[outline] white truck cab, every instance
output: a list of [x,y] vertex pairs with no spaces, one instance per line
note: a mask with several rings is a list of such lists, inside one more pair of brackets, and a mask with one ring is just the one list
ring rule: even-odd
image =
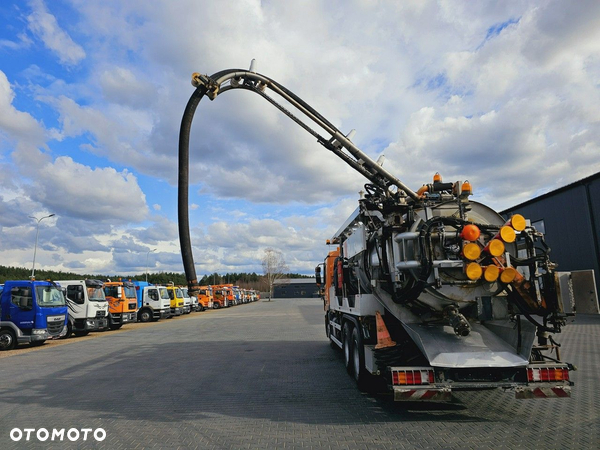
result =
[[138,285],[137,291],[139,303],[138,318],[140,322],[147,322],[171,317],[171,301],[166,287],[154,285],[142,285],[142,283],[137,283]]
[[102,280],[62,280],[57,282],[63,290],[68,308],[68,315],[67,332],[65,337],[69,337],[72,333],[78,336],[86,336],[89,332],[103,330],[108,328],[108,315],[109,305],[105,297]]

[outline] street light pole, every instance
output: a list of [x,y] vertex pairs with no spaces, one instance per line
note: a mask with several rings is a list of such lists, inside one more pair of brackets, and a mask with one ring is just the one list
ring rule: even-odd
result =
[[27,216],[37,221],[36,230],[36,237],[34,249],[33,261],[32,272],[30,278],[33,280],[35,277],[35,265],[37,249],[38,240],[39,232],[39,225],[42,220],[48,218],[55,216],[55,213],[42,217],[38,220],[37,218],[32,216]]
[[146,283],[148,283],[148,257],[150,252],[153,252],[157,250],[155,249],[150,249],[152,250],[148,250],[146,260],[146,268],[145,272],[146,278]]

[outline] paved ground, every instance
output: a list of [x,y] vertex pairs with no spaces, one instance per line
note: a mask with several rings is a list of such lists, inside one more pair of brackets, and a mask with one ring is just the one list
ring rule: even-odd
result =
[[[571,399],[541,400],[515,400],[513,394],[494,391],[457,394],[454,402],[447,404],[395,403],[386,395],[372,396],[360,393],[345,372],[339,353],[330,348],[324,334],[321,301],[316,299],[264,301],[223,310],[200,313],[157,323],[128,325],[118,332],[98,333],[82,339],[76,338],[35,348],[3,353],[0,362],[0,449],[23,448],[87,448],[120,449],[147,448],[250,449],[280,448],[385,449],[419,448],[526,449],[598,448],[600,441],[600,316],[582,316],[561,335],[563,357],[581,368],[571,376],[576,383]],[[97,443],[90,434],[87,441],[72,442],[38,442],[34,435],[30,441],[13,442],[10,438],[11,429],[105,429],[107,438]]]

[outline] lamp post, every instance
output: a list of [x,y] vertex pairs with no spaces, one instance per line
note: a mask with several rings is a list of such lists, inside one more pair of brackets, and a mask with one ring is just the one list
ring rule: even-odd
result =
[[146,278],[146,284],[148,281],[148,257],[150,252],[153,252],[157,250],[155,249],[150,249],[152,250],[148,250],[146,260],[146,268],[145,272]]
[[34,249],[33,261],[32,272],[30,278],[33,280],[35,277],[35,264],[37,249],[38,240],[39,232],[39,223],[44,219],[49,218],[55,216],[55,213],[42,217],[39,219],[33,216],[27,216],[37,221],[36,230],[36,237]]

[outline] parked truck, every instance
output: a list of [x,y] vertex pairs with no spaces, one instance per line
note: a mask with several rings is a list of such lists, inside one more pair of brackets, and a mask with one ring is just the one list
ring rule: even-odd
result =
[[233,302],[232,300],[233,294],[233,289],[227,286],[223,285],[212,285],[213,293],[213,308],[216,309],[232,306]]
[[114,330],[120,328],[127,323],[136,322],[138,317],[138,299],[133,281],[122,280],[114,281],[109,280],[104,282],[104,292],[109,305],[109,327]]
[[77,336],[84,336],[93,331],[100,331],[108,329],[108,316],[109,306],[104,294],[103,287],[103,282],[99,280],[85,279],[87,280],[61,280],[57,282],[63,290],[65,296],[68,309],[67,338],[74,334]]
[[188,290],[188,288],[183,286],[178,287],[180,288],[183,294],[184,298],[189,298],[191,303],[191,311],[194,312],[202,311],[203,309],[201,305],[199,303],[197,296],[190,296]]
[[47,340],[60,338],[66,334],[68,317],[67,308],[64,296],[59,286],[50,281],[28,281],[6,281],[4,285],[0,285],[0,350],[10,350],[22,343],[28,343],[32,345],[41,345]]
[[197,290],[197,295],[199,303],[204,309],[213,309],[213,292],[211,286],[200,286],[200,290]]
[[[449,400],[453,391],[500,388],[513,390],[518,398],[570,397],[572,383],[568,373],[575,368],[561,359],[557,337],[573,310],[569,274],[557,272],[542,232],[521,216],[503,217],[492,209],[470,198],[473,192],[469,181],[443,182],[438,173],[431,182],[414,191],[357,147],[352,141],[354,130],[346,135],[299,97],[276,81],[256,72],[252,64],[250,70],[226,69],[212,75],[192,74],[192,83],[196,88],[187,105],[181,123],[179,145],[179,231],[182,258],[190,293],[198,289],[190,237],[187,199],[189,164],[189,142],[192,120],[198,104],[205,95],[214,100],[222,93],[237,89],[253,92],[264,98],[308,132],[321,144],[368,180],[356,210],[329,241],[334,247],[316,273],[324,292],[325,330],[332,345],[342,349],[346,368],[362,389],[384,379],[396,400]],[[402,161],[410,170],[410,159]]]
[[170,302],[171,316],[178,316],[184,314],[184,301],[183,294],[180,289],[172,285],[166,287],[170,298]]
[[133,281],[134,288],[136,293],[138,305],[138,321],[143,322],[154,321],[171,317],[171,300],[167,288],[163,286],[158,286],[142,281]]

